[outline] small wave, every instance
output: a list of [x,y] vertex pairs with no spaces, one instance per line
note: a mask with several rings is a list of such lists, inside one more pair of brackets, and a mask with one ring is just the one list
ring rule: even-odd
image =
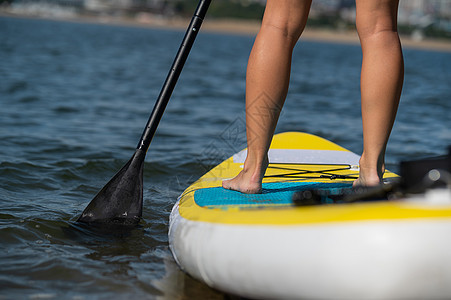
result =
[[21,92],[27,89],[28,88],[28,84],[27,82],[23,80],[18,80],[20,81],[15,81],[9,84],[9,85],[6,89],[6,93],[9,94],[14,94],[18,92]]
[[81,111],[79,108],[77,108],[69,106],[59,106],[55,108],[54,107],[53,111],[58,114],[64,114],[77,113]]

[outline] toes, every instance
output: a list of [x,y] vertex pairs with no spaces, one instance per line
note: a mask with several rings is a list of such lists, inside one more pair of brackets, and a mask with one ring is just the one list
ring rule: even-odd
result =
[[222,183],[222,187],[229,190],[235,190],[233,182],[233,179],[228,179],[230,180],[224,180]]

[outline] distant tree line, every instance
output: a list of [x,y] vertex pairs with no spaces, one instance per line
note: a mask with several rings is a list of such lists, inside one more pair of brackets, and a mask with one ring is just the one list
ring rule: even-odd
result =
[[[142,12],[169,17],[178,16],[190,18],[198,4],[199,0],[129,0],[129,6],[120,5],[121,1],[98,0],[103,9],[93,13],[114,13],[120,11],[126,16],[133,17],[137,14]],[[355,9],[355,0],[337,0],[339,5],[323,5],[334,2],[325,0],[315,2],[312,6],[312,12],[307,24],[311,27],[344,30],[354,30],[355,26],[355,20],[347,14],[343,14],[343,11]],[[260,1],[240,0],[214,0],[211,3],[208,13],[208,18],[217,19],[225,18],[230,19],[246,19],[261,20],[265,9],[264,2]],[[451,39],[451,23],[449,15],[445,15],[445,17],[434,17],[430,23],[424,25],[414,24],[407,22],[399,22],[398,31],[403,35],[409,35],[419,37],[430,37]],[[93,12],[85,7],[88,1],[84,0],[0,0],[0,8],[7,7],[12,3],[31,4],[41,3],[58,5],[64,7],[74,7],[81,14],[88,12],[92,14]]]

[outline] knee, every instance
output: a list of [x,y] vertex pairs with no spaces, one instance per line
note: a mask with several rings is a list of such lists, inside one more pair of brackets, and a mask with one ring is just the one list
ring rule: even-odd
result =
[[358,1],[356,20],[356,29],[361,40],[364,40],[369,37],[373,37],[384,33],[393,34],[397,34],[397,1],[386,0],[375,3],[377,4],[364,6],[364,4],[360,4],[360,8]]
[[274,0],[272,1],[267,1],[265,12],[262,22],[262,30],[266,30],[277,33],[282,38],[296,42],[298,40],[304,29],[306,24],[311,4],[311,0],[298,1],[300,0],[284,1]]
[[269,31],[273,32],[288,42],[296,43],[300,36],[304,28],[301,24],[291,24],[285,20],[277,21],[273,20],[271,21],[267,21],[262,23],[261,30],[265,31]]
[[366,21],[356,22],[356,26],[359,38],[362,41],[372,37],[383,36],[388,34],[391,35],[397,35],[397,26],[394,24],[386,20],[385,21],[381,20],[364,20]]

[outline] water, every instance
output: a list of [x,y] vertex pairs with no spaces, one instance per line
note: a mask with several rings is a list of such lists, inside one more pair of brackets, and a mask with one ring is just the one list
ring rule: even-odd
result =
[[[244,82],[246,62],[254,37],[206,33],[199,35],[147,155],[144,177],[144,209],[142,226],[130,231],[107,233],[84,227],[74,222],[91,199],[132,155],[184,32],[178,31],[22,19],[0,18],[0,242],[0,298],[41,298],[94,299],[139,297],[146,298],[198,298],[223,299],[224,295],[187,276],[177,268],[168,249],[168,215],[178,195],[207,170],[244,146]],[[332,140],[357,153],[362,151],[359,97],[360,47],[355,45],[302,42],[295,50],[290,91],[277,131],[307,131]],[[396,171],[399,160],[444,154],[451,141],[451,53],[405,49],[406,77],[401,105],[387,153],[388,168]]]

